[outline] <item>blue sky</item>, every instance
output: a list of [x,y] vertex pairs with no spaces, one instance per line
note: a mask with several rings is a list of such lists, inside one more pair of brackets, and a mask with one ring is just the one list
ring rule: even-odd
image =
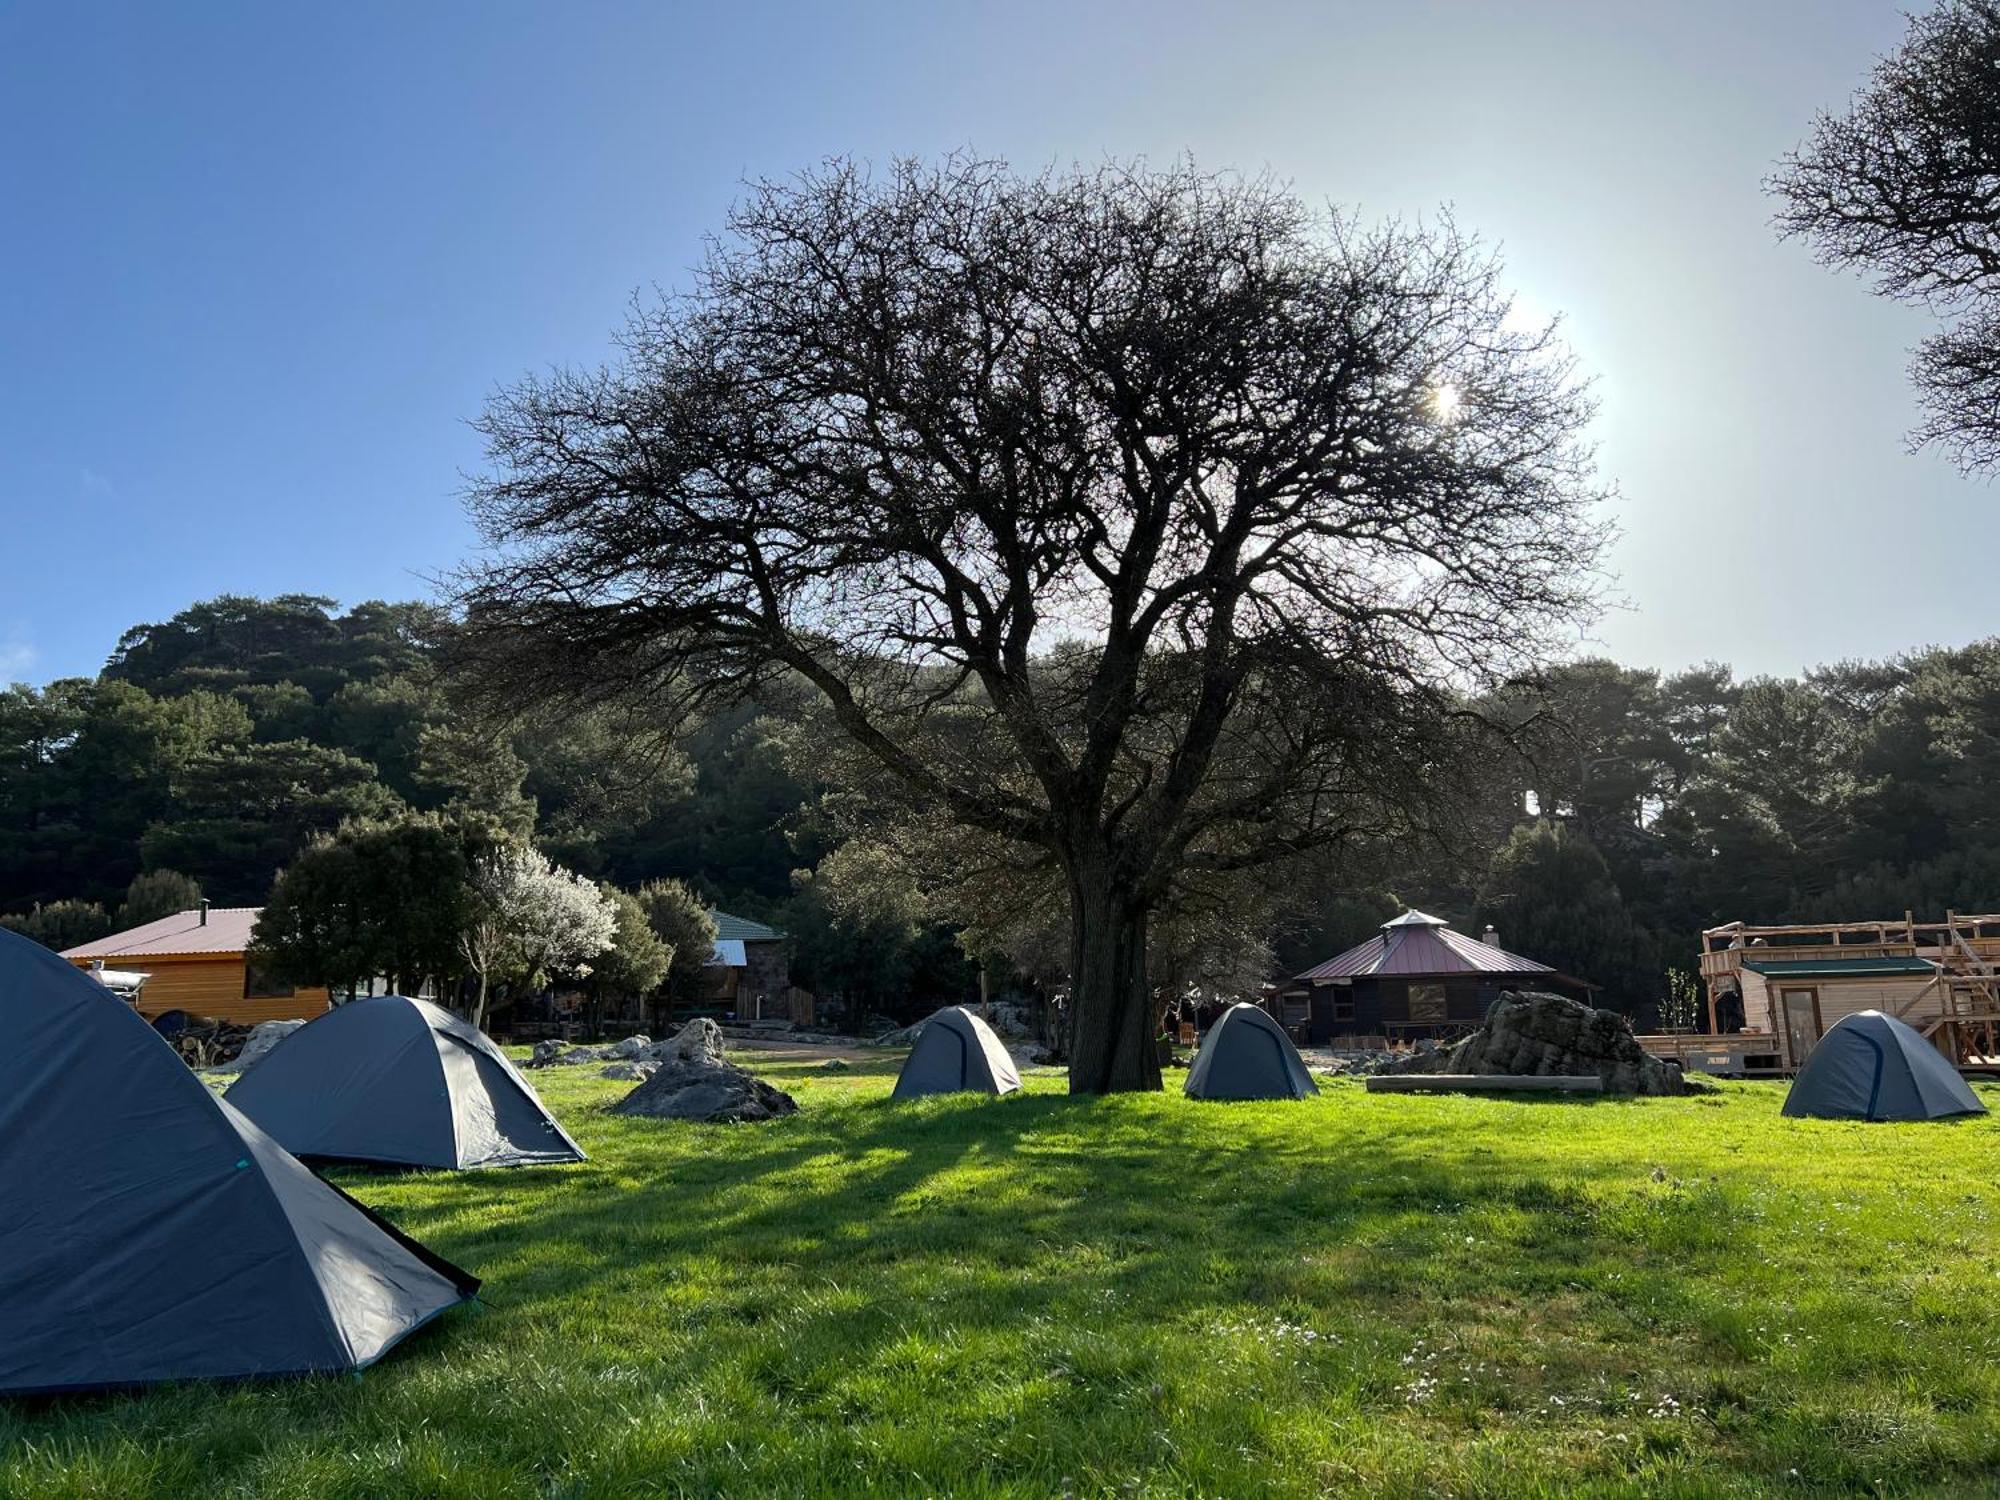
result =
[[410,598],[473,545],[455,496],[479,449],[465,425],[493,387],[546,364],[597,360],[635,290],[680,282],[741,181],[841,153],[873,158],[971,147],[1025,164],[1192,152],[1203,166],[1273,170],[1305,194],[1387,216],[1453,206],[1460,222],[1499,241],[1525,307],[1557,313],[1599,385],[1603,466],[1624,490],[1614,564],[1630,607],[1598,625],[1595,642],[1624,660],[1669,668],[1714,657],[1760,672],[1979,636],[1996,628],[1982,545],[1993,496],[1901,440],[1914,415],[1903,364],[1926,323],[1772,240],[1759,180],[1820,107],[1842,102],[1903,29],[1893,3],[1645,3],[975,4],[132,5],[0,0],[0,679],[94,672],[124,627],[221,591]]

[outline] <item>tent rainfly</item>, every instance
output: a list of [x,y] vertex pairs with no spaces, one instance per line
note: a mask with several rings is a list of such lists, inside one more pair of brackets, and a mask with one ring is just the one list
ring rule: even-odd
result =
[[891,1097],[904,1099],[933,1094],[971,1091],[1003,1096],[1022,1087],[1014,1062],[986,1021],[961,1006],[943,1008],[928,1018],[898,1078]]
[[202,1083],[140,1016],[73,965],[24,938],[0,930],[0,1013],[8,1023],[9,1044],[0,1054],[0,1395],[10,1396],[177,1381],[355,1370],[368,1366],[418,1326],[475,1293],[479,1281],[421,1247],[311,1172]]
[[1289,1036],[1264,1010],[1250,1003],[1237,1003],[1212,1025],[1189,1071],[1183,1090],[1188,1097],[1236,1100],[1302,1098],[1319,1092]]
[[1782,1109],[1783,1116],[1886,1121],[1927,1120],[1987,1111],[1955,1068],[1919,1032],[1901,1020],[1874,1009],[1845,1015],[1818,1040],[1795,1078]]
[[388,995],[350,1001],[300,1027],[241,1076],[226,1098],[292,1153],[308,1160],[363,1162],[375,1165],[464,1169],[584,1160],[584,1152],[553,1118],[507,1057],[477,1028],[429,1002]]

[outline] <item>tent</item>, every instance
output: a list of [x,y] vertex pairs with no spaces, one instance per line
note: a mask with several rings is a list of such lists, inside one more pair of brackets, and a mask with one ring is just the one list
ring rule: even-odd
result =
[[1817,1041],[1794,1080],[1782,1110],[1784,1116],[1873,1120],[1926,1120],[1987,1111],[1956,1070],[1920,1033],[1903,1021],[1874,1009],[1845,1015]]
[[1208,1032],[1189,1071],[1184,1088],[1187,1097],[1234,1100],[1300,1098],[1319,1092],[1286,1032],[1259,1006],[1240,1002],[1222,1014]]
[[477,1290],[477,1280],[422,1248],[309,1171],[203,1084],[129,1006],[65,960],[26,939],[0,930],[0,1010],[9,1038],[0,1055],[0,1355],[0,1396],[134,1385],[160,1381],[355,1370],[369,1365],[414,1329]]
[[584,1160],[584,1153],[555,1120],[506,1056],[477,1028],[425,1001],[387,994],[342,1004],[293,1032],[228,1089],[227,1099],[293,1153],[305,1159],[458,1169]]
[[965,1008],[956,1006],[939,1010],[926,1021],[893,1089],[892,1098],[910,1098],[933,1094],[969,1091],[1003,1095],[1021,1088],[1019,1075],[1009,1054],[986,1022]]

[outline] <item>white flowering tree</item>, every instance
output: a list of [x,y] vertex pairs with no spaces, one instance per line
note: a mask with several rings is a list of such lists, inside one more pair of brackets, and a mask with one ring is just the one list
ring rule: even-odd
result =
[[557,975],[585,976],[589,971],[589,961],[613,946],[616,934],[616,909],[596,885],[532,849],[517,846],[500,849],[475,862],[472,879],[475,913],[460,939],[460,954],[479,982],[472,1021],[483,1027],[490,991],[495,981],[537,986]]

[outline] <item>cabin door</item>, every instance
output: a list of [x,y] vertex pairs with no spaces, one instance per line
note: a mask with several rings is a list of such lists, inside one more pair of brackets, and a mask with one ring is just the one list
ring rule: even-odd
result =
[[1790,1062],[1794,1068],[1803,1065],[1821,1035],[1817,988],[1781,989],[1780,1000]]

